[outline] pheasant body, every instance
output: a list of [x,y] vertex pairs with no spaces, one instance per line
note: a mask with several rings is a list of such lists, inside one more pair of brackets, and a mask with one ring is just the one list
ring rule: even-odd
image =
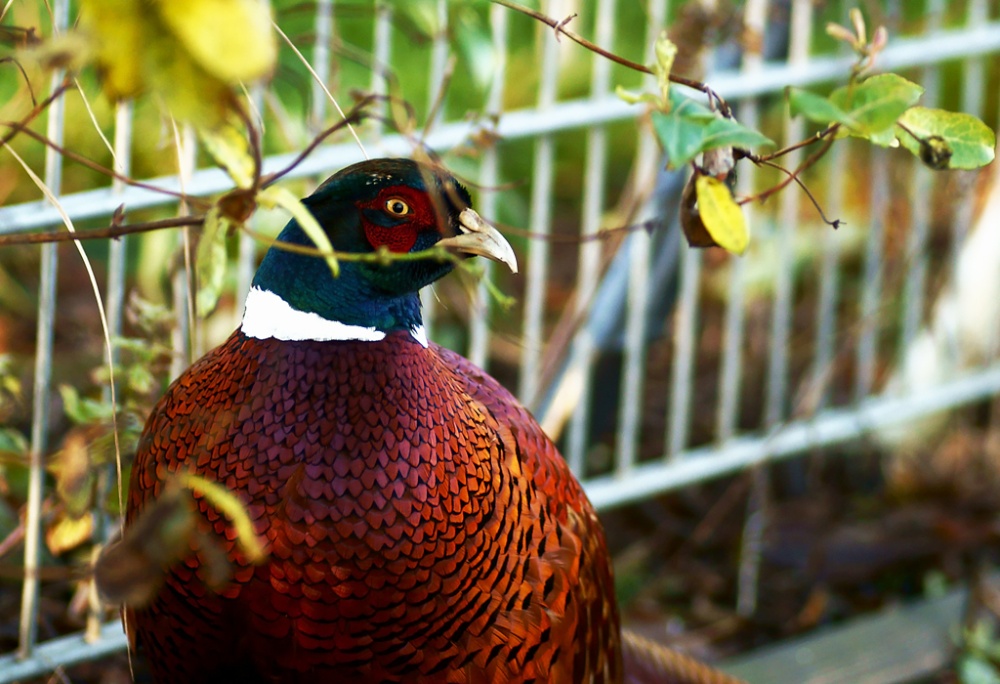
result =
[[[288,266],[289,255],[271,249],[254,286],[292,303],[292,321],[304,312],[339,321],[333,332],[299,340],[282,322],[287,311],[250,325],[250,303],[243,327],[174,382],[147,422],[133,469],[128,511],[129,523],[161,492],[174,473],[191,471],[227,486],[243,502],[270,553],[266,563],[254,566],[240,554],[231,522],[199,498],[202,528],[219,543],[236,567],[232,581],[217,593],[206,588],[204,560],[195,553],[169,569],[162,589],[149,606],[127,609],[127,620],[158,682],[621,682],[621,645],[608,556],[601,527],[585,495],[549,439],[526,410],[493,379],[460,356],[421,339],[416,289],[449,270],[440,266],[394,264],[373,277],[349,269],[335,282],[318,258]],[[315,195],[325,201],[311,206],[338,249],[349,249],[359,227],[370,251],[383,239],[402,252],[448,243],[449,221],[468,207],[467,195],[455,198],[447,177],[413,178],[419,168],[411,162],[391,161],[345,170]],[[447,217],[404,236],[392,233],[400,227],[377,212],[384,206],[394,217],[432,213],[409,188],[424,189],[436,183],[445,185]],[[289,279],[319,279],[316,296],[281,291]],[[282,236],[297,239],[294,221]],[[346,183],[360,173],[367,183]]]

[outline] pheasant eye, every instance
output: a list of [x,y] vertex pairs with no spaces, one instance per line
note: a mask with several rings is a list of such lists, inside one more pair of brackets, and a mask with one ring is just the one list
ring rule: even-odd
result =
[[412,210],[409,204],[404,200],[394,196],[386,201],[385,206],[386,211],[394,216],[405,216],[410,214]]

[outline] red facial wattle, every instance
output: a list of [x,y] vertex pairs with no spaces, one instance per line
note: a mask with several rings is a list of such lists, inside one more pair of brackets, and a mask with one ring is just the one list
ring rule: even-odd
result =
[[[436,222],[433,208],[426,193],[405,185],[385,187],[373,200],[358,203],[361,213],[361,219],[367,241],[376,249],[383,247],[394,253],[407,253],[412,249],[420,232],[435,228]],[[384,212],[394,220],[395,225],[385,226],[374,223],[365,215],[371,212]],[[394,205],[394,200],[400,200],[408,211],[404,214],[394,214],[386,207]]]

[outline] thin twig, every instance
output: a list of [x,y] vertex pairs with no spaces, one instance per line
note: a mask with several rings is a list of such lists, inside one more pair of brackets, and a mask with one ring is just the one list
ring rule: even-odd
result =
[[289,165],[279,171],[263,176],[260,183],[260,187],[267,187],[273,184],[292,171],[328,137],[346,126],[350,127],[352,123],[359,123],[366,114],[363,109],[368,106],[375,96],[367,96],[356,104],[350,111],[345,114],[342,120],[329,127],[314,138],[295,158]]
[[52,243],[59,242],[70,242],[97,239],[116,239],[126,235],[149,232],[186,226],[201,226],[204,222],[204,216],[187,216],[127,225],[113,225],[107,228],[82,231],[75,233],[52,233],[48,232],[38,233],[17,233],[5,235],[0,235],[0,247],[19,245]]
[[843,223],[838,219],[832,221],[827,218],[821,207],[806,185],[797,177],[797,173],[791,172],[776,163],[768,161],[761,161],[762,164],[768,166],[788,175],[790,179],[797,183],[812,203],[824,222],[836,229]]
[[[17,130],[53,149],[61,155],[90,169],[131,186],[170,196],[203,208],[211,207],[211,202],[207,200],[189,196],[182,192],[174,191],[136,180],[121,174],[75,152],[57,144],[49,139],[44,135],[26,127],[25,121],[19,122],[0,122],[0,125],[8,126]],[[0,141],[0,146],[6,143],[9,137]]]
[[740,205],[755,201],[764,201],[775,193],[779,192],[796,180],[798,176],[813,165],[823,157],[832,145],[835,139],[831,137],[826,137],[824,146],[818,150],[804,161],[794,172],[789,172],[789,177],[780,183],[756,195],[741,199],[738,203]]
[[0,146],[7,144],[20,132],[27,129],[27,125],[33,120],[67,90],[73,85],[69,79],[64,79],[63,83],[58,87],[54,89],[52,93],[32,109],[14,128],[10,133],[0,139]]
[[[573,17],[562,20],[557,20],[530,8],[508,0],[490,0],[493,2],[533,18],[553,28],[557,36],[561,34],[566,36],[583,47],[613,62],[639,72],[651,75],[655,75],[651,68],[611,52],[595,44],[572,31],[565,28],[567,21]],[[717,100],[724,112],[729,109],[724,100],[720,97],[704,83],[670,73],[669,79],[672,83],[683,85],[704,93]]]

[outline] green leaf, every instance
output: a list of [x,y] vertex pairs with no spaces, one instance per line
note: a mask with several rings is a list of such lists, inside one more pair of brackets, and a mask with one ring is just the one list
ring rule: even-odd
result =
[[22,456],[28,453],[28,442],[24,435],[14,428],[0,428],[0,452],[17,456]]
[[734,119],[718,118],[706,127],[699,151],[703,152],[710,149],[722,147],[731,147],[752,148],[764,146],[775,146],[775,142],[758,131],[748,128]]
[[945,144],[952,154],[945,161],[945,167],[953,169],[977,169],[990,163],[994,160],[996,139],[994,132],[978,118],[972,115],[922,107],[911,107],[900,117],[899,122],[902,126],[896,128],[896,135],[901,145],[915,155],[928,162],[925,157],[929,152],[927,148],[936,141],[930,140],[936,137]]
[[959,675],[959,680],[964,684],[1000,684],[1000,675],[992,665],[984,660],[973,656],[966,656],[961,659],[958,667]]
[[339,265],[328,237],[314,216],[300,200],[287,190],[278,186],[269,186],[258,193],[257,198],[261,205],[267,208],[279,206],[290,212],[307,236],[312,240],[318,250],[329,253],[325,258],[334,277],[339,277]]
[[60,385],[59,391],[63,401],[65,414],[76,424],[81,425],[110,419],[112,413],[110,404],[96,401],[85,397],[81,397],[75,388],[69,385]]
[[700,103],[671,91],[670,95],[671,107],[669,113],[653,112],[652,117],[654,128],[668,158],[670,168],[680,168],[706,150],[727,146],[754,147],[775,144],[762,134],[731,119],[726,119]]
[[741,208],[736,203],[728,187],[725,183],[707,175],[699,175],[696,180],[696,187],[698,211],[704,226],[718,245],[730,252],[738,255],[744,253],[749,243],[749,234]]
[[841,109],[827,98],[808,91],[791,87],[787,87],[786,92],[791,116],[802,116],[811,121],[825,125],[833,123],[839,123],[849,126],[857,126],[856,122]]
[[204,318],[213,311],[217,303],[223,287],[227,263],[226,244],[226,237],[233,224],[232,220],[224,214],[218,204],[214,204],[206,214],[203,230],[198,243],[196,258],[197,287],[196,306],[198,316]]
[[653,112],[652,119],[654,129],[668,159],[668,168],[677,169],[682,167],[696,157],[700,149],[706,127],[705,123],[678,115],[675,108],[668,115],[661,112]]
[[860,137],[868,138],[885,130],[893,125],[905,111],[917,101],[923,92],[922,87],[894,74],[880,74],[869,78],[861,82],[836,89],[829,97],[830,102],[842,110],[854,123],[849,126],[851,133]]

